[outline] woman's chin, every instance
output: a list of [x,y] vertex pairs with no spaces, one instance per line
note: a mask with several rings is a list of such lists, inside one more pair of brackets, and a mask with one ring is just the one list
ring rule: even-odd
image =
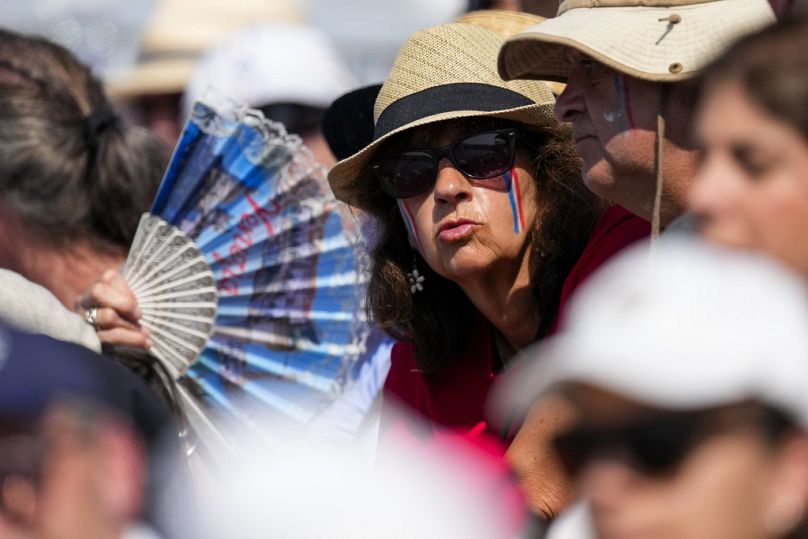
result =
[[477,255],[462,253],[458,252],[451,257],[443,261],[442,268],[438,273],[444,277],[455,282],[464,281],[480,277],[486,273],[491,266],[490,262]]

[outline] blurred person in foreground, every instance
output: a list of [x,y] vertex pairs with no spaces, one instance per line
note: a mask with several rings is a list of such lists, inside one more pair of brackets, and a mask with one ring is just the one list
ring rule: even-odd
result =
[[808,229],[808,88],[808,19],[794,19],[769,28],[738,43],[705,72],[695,136],[702,146],[702,160],[696,181],[690,193],[690,205],[700,220],[702,234],[710,240],[727,245],[766,252],[792,267],[808,279],[808,249],[805,242]]
[[68,308],[73,310],[77,298],[108,269],[121,267],[141,215],[148,209],[168,159],[168,149],[145,129],[127,125],[110,105],[99,82],[75,56],[62,47],[42,39],[0,30],[0,238],[0,267],[12,270],[50,290]]
[[322,32],[314,27],[287,22],[273,22],[248,26],[239,30],[202,56],[194,68],[183,96],[184,117],[191,109],[194,102],[204,97],[207,90],[213,90],[221,96],[262,111],[266,117],[284,124],[288,132],[299,135],[318,161],[326,167],[333,166],[335,159],[321,133],[321,124],[325,111],[335,99],[356,87],[358,83],[338,54],[336,45]]
[[20,333],[0,326],[0,500],[0,536],[7,538],[72,539],[150,539],[159,537],[158,513],[170,514],[172,509],[157,503],[177,476],[177,448],[173,424],[168,413],[141,380],[125,369],[82,347],[41,336]]
[[539,394],[552,394],[569,402],[577,412],[577,420],[555,438],[554,447],[588,509],[558,520],[549,537],[557,538],[764,539],[808,537],[805,519],[808,496],[808,395],[804,389],[808,374],[808,293],[802,280],[764,258],[680,240],[661,243],[650,261],[644,249],[623,256],[592,279],[573,302],[565,331],[529,353],[531,364],[500,391],[501,402],[512,402],[516,393],[524,406]]
[[[565,81],[568,85],[556,102],[556,114],[560,120],[574,124],[573,139],[583,162],[583,175],[588,189],[654,223],[654,234],[671,227],[685,211],[687,189],[693,179],[697,153],[689,138],[694,95],[691,79],[734,40],[775,21],[774,13],[766,0],[651,0],[640,2],[632,0],[565,0],[560,3],[558,15],[534,26],[508,40],[500,51],[499,70],[504,79],[533,78]],[[677,224],[686,228],[686,220]]]

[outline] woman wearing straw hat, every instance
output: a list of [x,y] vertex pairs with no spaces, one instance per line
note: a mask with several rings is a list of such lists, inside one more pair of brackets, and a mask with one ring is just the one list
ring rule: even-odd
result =
[[[393,349],[391,370],[386,383],[382,426],[387,433],[392,426],[391,401],[398,401],[415,412],[414,419],[395,423],[404,427],[420,426],[478,432],[485,431],[484,403],[493,378],[506,368],[515,352],[554,330],[560,305],[580,281],[617,250],[648,233],[648,224],[615,207],[603,212],[600,202],[585,189],[567,129],[553,118],[553,95],[544,83],[532,81],[503,82],[497,74],[496,57],[504,36],[477,25],[453,23],[417,32],[404,45],[376,100],[374,140],[354,155],[337,163],[328,176],[335,196],[375,217],[378,235],[373,251],[368,303],[373,320],[399,341]],[[550,488],[554,502],[536,501],[533,509],[552,514],[564,497]],[[559,476],[547,475],[548,484],[564,482]],[[558,414],[550,409],[548,419]]]

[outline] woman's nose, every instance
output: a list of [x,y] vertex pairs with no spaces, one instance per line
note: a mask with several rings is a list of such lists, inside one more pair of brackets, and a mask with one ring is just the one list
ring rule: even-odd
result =
[[564,90],[557,99],[554,108],[556,117],[562,122],[574,122],[585,110],[585,103],[583,98],[581,77],[575,76],[573,71]]
[[444,158],[439,163],[434,191],[434,195],[436,202],[443,203],[456,204],[460,201],[470,199],[472,195],[470,180],[457,170],[453,164],[448,158]]
[[732,203],[736,199],[737,189],[733,187],[735,183],[733,170],[725,164],[722,160],[715,157],[705,156],[704,160],[698,169],[687,196],[688,207],[697,214],[704,216],[715,212],[721,207]]
[[602,509],[621,502],[623,496],[633,488],[640,475],[624,464],[608,458],[595,458],[585,466],[578,480],[578,486],[581,492],[592,504],[594,509]]

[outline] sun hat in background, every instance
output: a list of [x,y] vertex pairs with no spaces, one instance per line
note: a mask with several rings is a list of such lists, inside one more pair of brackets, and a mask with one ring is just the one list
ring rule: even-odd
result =
[[523,30],[546,20],[544,17],[528,13],[496,9],[484,9],[465,13],[452,21],[458,23],[471,24],[483,27],[493,31],[505,37],[509,37]]
[[612,262],[586,284],[572,303],[563,333],[524,353],[525,363],[497,389],[494,408],[499,416],[515,407],[525,410],[536,397],[571,382],[585,383],[652,407],[673,410],[695,410],[752,399],[778,408],[808,427],[808,392],[804,390],[808,376],[808,290],[802,279],[761,256],[729,250],[684,239],[670,239],[660,243],[650,257],[646,246],[634,249]]
[[143,37],[139,59],[132,68],[109,74],[106,80],[109,94],[118,98],[155,94],[180,93],[184,90],[197,60],[205,51],[219,43],[233,32],[244,25],[276,20],[299,21],[303,19],[303,14],[293,0],[240,0],[236,2],[223,2],[219,0],[159,0]]
[[[505,37],[509,37],[525,29],[545,21],[545,17],[528,13],[503,10],[488,9],[468,12],[458,18],[453,22],[478,25],[498,33]],[[556,97],[564,91],[565,84],[555,81],[544,80]]]
[[331,39],[321,31],[311,26],[286,22],[272,22],[248,26],[234,33],[200,59],[192,73],[183,98],[183,110],[187,113],[195,101],[201,98],[208,88],[214,88],[219,93],[251,107],[259,107],[274,103],[292,103],[325,109],[339,96],[357,87],[359,83],[348,69]]
[[474,117],[495,117],[537,126],[558,125],[553,113],[554,96],[547,85],[536,81],[503,81],[497,73],[496,58],[504,39],[502,35],[478,25],[451,23],[417,31],[402,47],[389,75],[381,88],[374,107],[374,140],[360,151],[336,164],[329,173],[328,180],[337,198],[353,206],[362,207],[364,189],[370,177],[368,166],[380,147],[394,135],[415,127],[451,119]]
[[532,78],[564,81],[569,74],[571,65],[567,53],[568,49],[577,50],[622,73],[641,79],[660,82],[678,81],[691,78],[737,38],[776,21],[768,0],[563,0],[560,5],[557,17],[539,23],[511,38],[503,45],[499,58],[499,72],[504,79]]

